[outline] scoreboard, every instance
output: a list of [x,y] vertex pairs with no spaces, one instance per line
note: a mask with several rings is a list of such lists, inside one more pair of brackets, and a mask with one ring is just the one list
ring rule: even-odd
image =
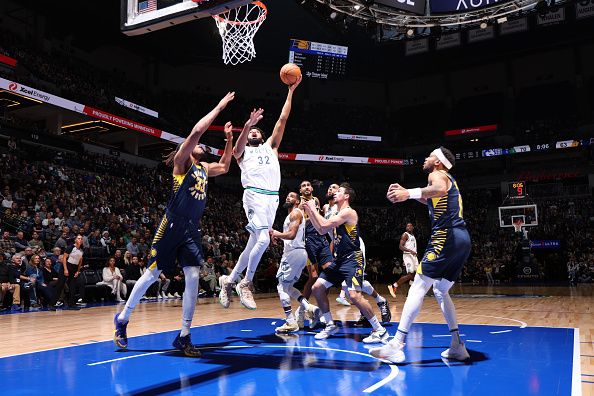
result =
[[347,57],[348,53],[348,47],[330,44],[320,43],[304,40],[290,39],[289,62],[294,63],[300,67],[303,75],[310,78],[329,79],[340,79],[346,76]]
[[515,181],[513,182],[509,182],[508,185],[508,196],[511,198],[525,198],[526,196],[526,186],[524,181]]

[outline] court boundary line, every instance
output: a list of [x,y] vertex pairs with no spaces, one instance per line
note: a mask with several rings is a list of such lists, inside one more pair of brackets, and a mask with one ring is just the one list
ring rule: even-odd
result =
[[572,369],[572,389],[571,396],[581,396],[582,392],[581,357],[581,349],[579,333],[579,328],[574,328],[574,343]]

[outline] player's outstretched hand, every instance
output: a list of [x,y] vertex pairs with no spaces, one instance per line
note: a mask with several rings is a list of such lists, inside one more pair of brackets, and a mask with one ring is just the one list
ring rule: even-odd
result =
[[246,121],[246,125],[251,127],[256,125],[257,123],[263,119],[263,115],[264,109],[260,108],[256,109],[253,109],[247,122]]
[[290,85],[289,88],[290,91],[293,91],[298,87],[302,80],[302,76],[299,76],[299,77],[294,84]]
[[220,101],[218,106],[220,110],[223,110],[228,104],[229,103],[234,100],[235,96],[235,92],[228,92]]
[[233,126],[231,122],[229,121],[225,124],[224,129],[225,137],[226,141],[232,140],[233,138]]

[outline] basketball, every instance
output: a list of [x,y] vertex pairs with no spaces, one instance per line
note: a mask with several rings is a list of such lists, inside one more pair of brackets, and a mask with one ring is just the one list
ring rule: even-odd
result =
[[292,63],[287,63],[281,68],[280,73],[280,78],[284,84],[289,85],[294,85],[301,76],[301,69],[296,64]]

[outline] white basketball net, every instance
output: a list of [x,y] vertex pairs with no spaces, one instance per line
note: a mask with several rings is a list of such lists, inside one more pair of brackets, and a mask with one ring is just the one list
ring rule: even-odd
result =
[[257,1],[235,8],[221,14],[213,16],[222,39],[223,47],[223,60],[225,64],[230,64],[234,65],[252,60],[256,55],[253,39],[259,28],[266,18],[267,10],[264,4],[258,1]]

